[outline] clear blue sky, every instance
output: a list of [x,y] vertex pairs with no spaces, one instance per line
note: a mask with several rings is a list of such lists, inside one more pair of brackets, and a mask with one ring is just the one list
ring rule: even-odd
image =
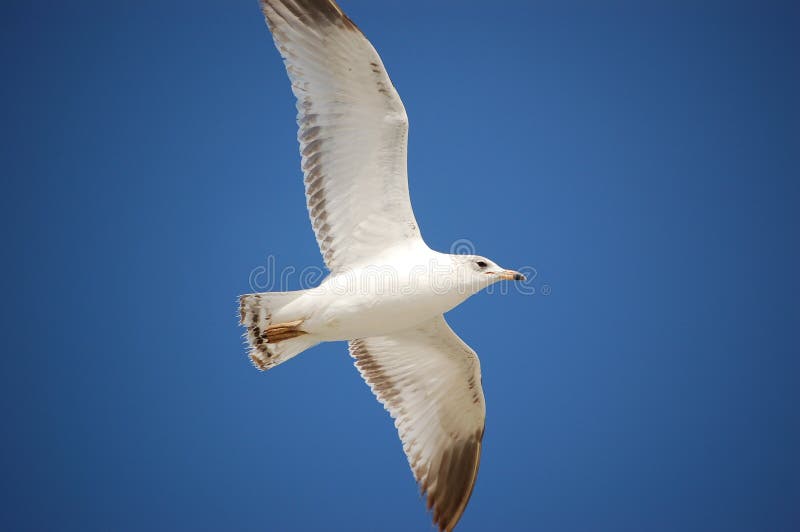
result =
[[[551,295],[480,294],[447,316],[454,328],[481,356],[488,415],[482,465],[473,497],[458,530],[617,531],[795,531],[800,529],[798,230],[800,127],[800,11],[796,2],[610,2],[392,2],[341,0],[380,52],[410,114],[410,186],[417,218],[429,246],[446,251],[456,239],[470,238],[479,252],[508,267],[535,266],[534,287],[550,286]],[[0,529],[9,530],[150,530],[391,531],[432,530],[391,422],[354,369],[343,344],[323,345],[264,375],[251,368],[241,342],[235,297],[248,290],[249,273],[273,253],[279,266],[322,265],[305,212],[290,86],[254,0],[234,2],[17,2],[5,6],[0,25],[2,127],[3,337]]]

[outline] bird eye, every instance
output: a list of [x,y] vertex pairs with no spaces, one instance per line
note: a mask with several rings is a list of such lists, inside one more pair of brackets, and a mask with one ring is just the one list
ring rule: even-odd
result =
[[483,261],[477,261],[477,263],[476,263],[480,268],[484,268],[487,267],[487,263]]

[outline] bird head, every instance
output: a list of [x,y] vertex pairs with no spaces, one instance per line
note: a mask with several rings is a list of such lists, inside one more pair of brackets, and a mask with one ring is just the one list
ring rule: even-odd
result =
[[473,293],[478,291],[500,280],[507,280],[522,281],[526,280],[525,276],[517,271],[505,269],[501,267],[491,260],[482,256],[472,255],[451,255],[455,268],[459,283],[471,288]]

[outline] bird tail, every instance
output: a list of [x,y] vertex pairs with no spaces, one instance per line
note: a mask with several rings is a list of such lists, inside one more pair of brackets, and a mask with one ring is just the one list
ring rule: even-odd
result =
[[[257,368],[264,371],[290,359],[320,342],[315,336],[302,330],[303,317],[292,314],[300,311],[293,309],[298,306],[293,304],[306,292],[302,290],[286,292],[271,292],[248,294],[240,296],[240,324],[247,328],[245,336],[249,345],[249,357]],[[296,319],[286,319],[291,317]]]

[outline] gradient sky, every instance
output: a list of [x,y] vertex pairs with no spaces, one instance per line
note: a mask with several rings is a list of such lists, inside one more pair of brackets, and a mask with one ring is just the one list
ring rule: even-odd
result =
[[[428,245],[444,252],[459,238],[506,267],[535,267],[534,294],[479,294],[448,315],[451,325],[481,356],[488,413],[482,464],[474,494],[458,531],[800,531],[800,368],[798,259],[800,130],[800,9],[797,2],[526,2],[341,0],[344,8],[377,47],[411,117],[409,170],[412,202]],[[241,342],[236,300],[272,255],[276,268],[322,266],[305,211],[290,86],[255,1],[17,2],[6,4],[0,24],[2,126],[3,337],[0,529],[9,530],[116,530],[421,531],[432,530],[391,421],[354,370],[343,343],[323,345],[264,375],[251,367]]]

